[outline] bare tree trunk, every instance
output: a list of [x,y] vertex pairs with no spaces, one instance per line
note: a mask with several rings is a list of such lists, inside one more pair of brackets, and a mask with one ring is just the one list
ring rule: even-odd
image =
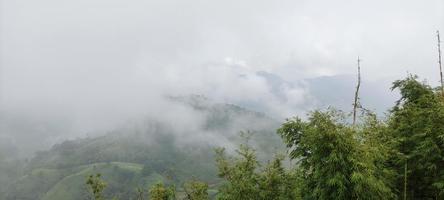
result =
[[359,102],[359,91],[361,82],[360,67],[360,63],[361,61],[359,57],[358,58],[357,62],[358,68],[358,81],[356,89],[354,98],[353,111],[353,127],[356,123],[356,120],[357,110]]
[[444,89],[443,74],[442,69],[441,54],[441,50],[440,45],[441,41],[440,40],[440,35],[438,30],[437,32],[438,48],[438,60],[440,72],[440,76],[441,88],[441,95],[443,95],[444,97]]

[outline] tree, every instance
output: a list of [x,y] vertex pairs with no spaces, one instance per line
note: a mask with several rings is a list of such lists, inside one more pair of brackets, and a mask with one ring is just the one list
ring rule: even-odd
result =
[[441,46],[440,34],[438,30],[437,33],[437,42],[438,46],[437,44],[438,50],[438,63],[440,71],[440,75],[441,91],[441,95],[444,95],[444,84],[442,68],[441,53],[441,48],[440,44]]
[[392,88],[400,91],[401,97],[392,110],[389,122],[389,134],[392,136],[393,146],[396,151],[391,158],[391,162],[392,168],[398,172],[397,182],[399,191],[403,191],[403,195],[407,199],[440,199],[444,198],[444,125],[444,105],[441,97],[429,85],[417,81],[417,76],[409,76],[406,79],[395,81]]
[[259,183],[260,195],[260,199],[267,200],[291,200],[300,199],[300,196],[298,188],[298,182],[296,174],[291,172],[293,171],[290,168],[289,172],[283,165],[284,156],[278,155],[264,168],[260,174]]
[[186,197],[184,198],[187,200],[207,200],[209,199],[208,190],[208,184],[199,181],[193,180],[194,181],[189,181],[184,184],[183,188],[185,192]]
[[177,197],[176,196],[175,188],[171,186],[170,187],[166,187],[162,182],[159,182],[152,186],[149,191],[150,199],[153,200],[173,200]]
[[256,156],[256,152],[247,144],[241,144],[237,151],[236,149],[237,157],[228,157],[223,148],[216,149],[216,161],[219,172],[219,176],[224,179],[225,184],[220,187],[217,199],[226,200],[292,200],[297,199],[298,194],[295,174],[285,168],[282,163],[285,157],[283,156],[277,156],[264,167],[262,168]]
[[87,179],[86,183],[89,187],[90,191],[92,192],[93,198],[95,200],[104,200],[103,194],[102,194],[104,189],[105,189],[107,184],[101,178],[101,174],[97,174],[95,175],[90,175]]
[[234,159],[229,159],[226,154],[223,148],[216,149],[216,160],[217,166],[219,170],[219,177],[224,178],[227,182],[220,188],[220,192],[218,195],[218,199],[225,200],[254,200],[259,199],[259,192],[260,192],[257,182],[258,184],[259,179],[258,175],[255,171],[259,165],[254,150],[247,145],[241,145],[239,150],[236,151],[240,158]]
[[359,106],[359,91],[361,83],[361,81],[360,64],[361,60],[358,56],[357,63],[358,72],[357,77],[358,77],[357,84],[354,97],[353,110],[353,125],[357,124],[356,123],[357,114],[357,110]]
[[359,130],[346,124],[342,113],[334,110],[330,110],[325,112],[317,111],[311,112],[307,121],[297,118],[287,120],[278,131],[289,149],[290,153],[290,158],[297,161],[300,168],[300,174],[302,181],[301,190],[301,194],[304,199],[385,199],[394,197],[389,187],[381,177],[377,175],[377,166],[374,159],[375,156],[371,155],[367,152],[363,141],[365,141],[364,134],[358,134]]

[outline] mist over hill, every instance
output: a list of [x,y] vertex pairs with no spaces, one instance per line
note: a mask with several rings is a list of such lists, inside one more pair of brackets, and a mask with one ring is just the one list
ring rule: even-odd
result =
[[[120,127],[99,136],[92,136],[85,138],[69,140],[56,144],[48,150],[39,151],[25,163],[17,163],[12,160],[0,160],[6,163],[20,164],[17,168],[7,169],[15,172],[16,176],[5,176],[6,170],[0,170],[0,180],[4,186],[1,191],[4,199],[57,199],[57,194],[64,193],[69,200],[69,193],[74,200],[78,194],[82,192],[82,181],[74,181],[69,178],[76,175],[82,180],[82,176],[74,174],[98,171],[108,174],[107,169],[114,169],[113,173],[122,174],[124,180],[132,182],[129,186],[118,182],[118,177],[111,176],[109,180],[115,184],[109,191],[123,195],[122,198],[128,198],[132,188],[138,185],[147,187],[160,179],[174,183],[179,184],[193,177],[214,183],[218,181],[214,163],[214,147],[224,147],[230,152],[234,152],[235,147],[244,140],[239,135],[239,131],[247,131],[252,134],[249,144],[259,149],[258,156],[262,161],[276,153],[283,152],[284,148],[275,132],[279,125],[277,121],[261,113],[253,111],[231,104],[214,103],[202,96],[196,95],[165,98],[178,106],[168,118],[166,113],[163,117],[153,118],[146,118],[128,121]],[[134,171],[124,171],[129,168],[134,168]]]
[[[289,99],[287,98],[288,94],[284,91],[288,88],[304,88],[308,91],[306,99],[310,99],[304,105],[300,105],[300,107],[321,109],[333,105],[338,109],[348,112],[352,110],[353,97],[357,82],[357,77],[354,75],[347,75],[323,76],[301,80],[302,81],[293,82],[287,81],[275,74],[274,74],[261,71],[256,74],[265,78],[268,83],[272,93],[283,102],[287,102]],[[363,78],[363,82],[361,86],[361,103],[364,108],[371,110],[379,114],[382,114],[390,108],[398,97],[397,93],[390,90],[392,83],[391,81],[386,79],[374,81]],[[303,111],[309,110],[308,108]]]
[[[85,115],[76,116],[69,113],[53,111],[49,113],[37,113],[22,111],[16,109],[4,108],[0,112],[0,127],[3,146],[14,153],[8,153],[8,155],[16,155],[22,157],[31,157],[36,150],[44,150],[67,139],[71,139],[98,136],[121,127],[148,121],[158,121],[169,124],[174,124],[177,129],[195,130],[197,138],[205,143],[219,140],[202,139],[209,136],[198,134],[209,112],[203,109],[222,110],[231,104],[220,103],[204,95],[167,95],[155,101],[163,103],[157,103],[151,106],[141,106],[140,110],[129,114],[118,115],[119,111],[111,112],[108,116],[98,113],[90,113],[86,115],[90,120],[81,120],[77,118]],[[296,114],[300,115],[313,108],[325,108],[333,104],[339,109],[349,112],[352,107],[353,92],[356,82],[355,77],[348,75],[318,77],[294,82],[287,81],[275,74],[260,71],[253,74],[267,83],[267,91],[271,96],[272,102],[278,106],[270,106],[269,99],[253,98],[245,100],[234,100],[232,106],[238,105],[247,109],[257,111],[275,121],[280,121],[285,118]],[[362,87],[362,105],[366,108],[382,115],[394,101],[397,95],[388,89],[391,83],[384,82],[368,81],[364,80]],[[229,128],[224,124],[219,124],[227,134],[246,129],[241,126],[250,123],[239,116],[232,116],[240,118],[234,121],[238,124],[231,124]],[[294,93],[290,91],[305,91],[302,93],[298,92]]]

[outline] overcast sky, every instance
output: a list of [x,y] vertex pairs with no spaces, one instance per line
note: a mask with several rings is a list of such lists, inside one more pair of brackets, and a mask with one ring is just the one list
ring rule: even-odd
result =
[[[265,71],[276,75],[289,82],[295,82],[314,77],[355,73],[356,59],[359,55],[363,59],[362,72],[366,80],[391,80],[404,77],[409,72],[420,75],[435,86],[438,81],[436,30],[440,29],[444,39],[444,0],[438,0],[278,0],[226,0],[222,1],[202,0],[1,0],[0,41],[0,106],[10,112],[30,112],[37,116],[67,114],[79,119],[87,116],[91,119],[124,115],[145,109],[149,110],[160,101],[159,96],[167,94],[204,94],[217,101],[230,102],[255,101],[265,103],[266,111],[279,113],[284,116],[299,112],[300,107],[312,101],[309,91],[303,87],[281,88],[287,97],[285,103],[275,97],[263,77],[257,75],[256,71]],[[90,124],[96,121],[87,120]]]

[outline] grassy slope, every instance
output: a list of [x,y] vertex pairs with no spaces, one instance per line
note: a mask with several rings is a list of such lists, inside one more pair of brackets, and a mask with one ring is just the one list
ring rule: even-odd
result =
[[[97,173],[101,173],[108,184],[107,190],[105,190],[105,194],[110,193],[118,193],[118,196],[127,198],[128,192],[134,193],[134,190],[139,186],[146,188],[150,185],[164,179],[161,175],[154,173],[149,176],[142,179],[140,174],[142,170],[143,165],[132,163],[112,162],[110,163],[100,163],[88,165],[85,169],[64,178],[52,187],[42,198],[42,200],[57,200],[61,199],[68,200],[75,200],[79,199],[79,194],[81,194],[81,198],[86,197],[88,193],[85,184],[86,176]],[[133,188],[133,191],[125,191],[119,190],[119,186],[124,185],[128,188]],[[125,177],[121,175],[125,173]]]
[[[21,179],[11,184],[5,199],[19,199],[28,200],[43,199],[47,200],[76,199],[83,199],[87,193],[85,182],[87,176],[96,173],[101,173],[108,184],[105,194],[116,194],[119,199],[131,199],[135,193],[135,189],[140,186],[147,190],[149,185],[161,179],[165,180],[167,184],[174,184],[180,187],[183,182],[194,178],[205,181],[213,185],[219,182],[214,163],[213,146],[202,143],[182,145],[177,145],[183,138],[175,137],[175,129],[172,129],[170,124],[151,122],[146,126],[126,127],[96,138],[88,138],[69,141],[56,145],[50,150],[38,153],[27,166],[27,171]],[[270,155],[280,148],[280,138],[274,133],[277,123],[271,119],[258,113],[252,112],[236,106],[223,104],[195,108],[208,118],[203,128],[217,138],[224,138],[234,144],[240,142],[237,131],[242,130],[251,130],[256,133],[249,143],[261,150],[258,154]],[[142,175],[142,163],[152,169],[148,174]],[[217,192],[211,190],[211,194]]]

